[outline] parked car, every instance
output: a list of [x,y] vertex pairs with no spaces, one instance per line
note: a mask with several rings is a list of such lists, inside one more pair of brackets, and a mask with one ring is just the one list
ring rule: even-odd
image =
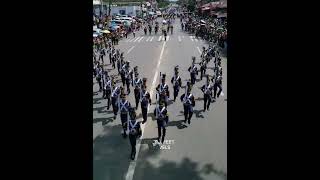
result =
[[161,11],[156,11],[156,15],[159,17],[163,16],[162,15]]

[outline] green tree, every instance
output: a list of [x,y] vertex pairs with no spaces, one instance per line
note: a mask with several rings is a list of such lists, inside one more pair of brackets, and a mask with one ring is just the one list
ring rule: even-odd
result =
[[196,6],[196,1],[194,0],[188,0],[187,3],[187,9],[190,11],[194,11]]

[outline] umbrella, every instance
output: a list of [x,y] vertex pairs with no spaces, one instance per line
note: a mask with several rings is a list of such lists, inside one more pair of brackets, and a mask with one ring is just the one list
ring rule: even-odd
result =
[[101,32],[101,29],[97,29],[99,28],[93,30],[96,32],[99,33]]
[[126,26],[130,26],[131,25],[130,21],[124,21],[124,25]]
[[166,23],[166,20],[163,20],[163,23]]
[[104,30],[100,32],[105,33],[107,34],[111,32],[107,30]]
[[116,29],[120,28],[120,26],[112,26],[111,29],[115,30]]

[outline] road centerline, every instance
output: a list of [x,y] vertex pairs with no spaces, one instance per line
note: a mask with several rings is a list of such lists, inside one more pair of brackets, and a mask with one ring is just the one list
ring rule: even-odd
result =
[[127,52],[127,54],[129,54],[135,46],[134,46],[130,48]]
[[[150,97],[152,97],[154,92],[154,90],[156,86],[157,78],[158,78],[159,70],[163,54],[164,50],[164,49],[166,42],[163,42],[162,48],[160,54],[158,61],[158,62],[151,87],[150,92]],[[133,178],[134,173],[136,165],[136,159],[135,161],[131,161],[129,165],[128,170],[125,177],[126,180],[132,180]],[[141,124],[142,134],[139,140],[139,142],[137,142],[137,146],[136,157],[137,159],[140,151],[141,141],[144,136],[144,130],[146,126],[147,123],[143,124]],[[148,109],[148,113],[149,113],[151,109],[149,105]]]

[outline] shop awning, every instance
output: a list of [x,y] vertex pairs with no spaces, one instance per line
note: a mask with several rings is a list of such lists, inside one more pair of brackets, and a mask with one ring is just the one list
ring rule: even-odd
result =
[[201,10],[203,11],[210,10],[210,7],[203,7]]

